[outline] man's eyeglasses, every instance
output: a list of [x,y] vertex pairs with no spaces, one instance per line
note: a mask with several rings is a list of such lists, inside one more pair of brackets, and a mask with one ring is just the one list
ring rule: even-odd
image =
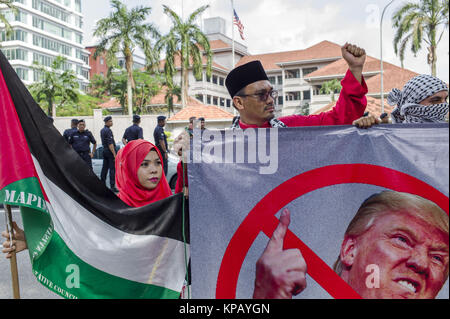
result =
[[275,100],[277,99],[278,95],[278,91],[276,90],[271,90],[273,91],[268,91],[260,93],[250,94],[243,95],[239,95],[237,96],[244,97],[251,96],[255,96],[259,97],[259,100],[263,102],[267,101],[269,95]]

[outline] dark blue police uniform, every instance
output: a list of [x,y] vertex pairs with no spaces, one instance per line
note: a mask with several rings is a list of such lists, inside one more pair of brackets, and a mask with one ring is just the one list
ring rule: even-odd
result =
[[128,143],[129,142],[133,140],[142,139],[143,139],[143,129],[136,124],[131,125],[133,126],[128,127],[125,131],[124,136],[123,134],[123,139],[126,139]]
[[69,137],[69,144],[71,144],[73,149],[77,152],[84,161],[92,168],[92,160],[90,154],[91,152],[90,147],[90,143],[97,144],[95,139],[90,131],[86,130],[82,132],[77,130]]
[[161,153],[163,160],[163,167],[165,175],[167,175],[168,165],[168,161],[165,157],[164,151],[162,149],[160,144],[160,140],[163,140],[167,150],[168,146],[167,141],[167,137],[164,131],[164,128],[159,125],[157,125],[154,131],[154,135],[155,145],[159,150]]
[[110,180],[110,184],[111,188],[115,188],[115,161],[114,154],[110,150],[108,146],[112,144],[115,150],[116,146],[112,130],[106,126],[100,131],[103,148],[103,164],[101,172],[101,179],[104,184],[109,170]]
[[63,136],[68,143],[69,141],[69,140],[72,134],[78,131],[78,129],[76,128],[69,128],[71,129],[66,129],[63,134]]

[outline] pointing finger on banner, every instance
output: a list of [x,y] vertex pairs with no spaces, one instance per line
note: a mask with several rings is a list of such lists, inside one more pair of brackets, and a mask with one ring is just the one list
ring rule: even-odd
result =
[[299,249],[291,249],[283,250],[283,245],[290,222],[290,213],[288,209],[284,209],[280,217],[280,221],[263,253],[256,263],[256,269],[255,286],[253,298],[258,299],[288,299],[306,289],[306,281],[307,265]]
[[283,245],[285,236],[287,232],[290,222],[290,212],[286,207],[281,214],[280,218],[280,222],[274,232],[271,238],[268,243],[267,247],[265,251],[267,252],[274,251],[279,251],[283,250]]

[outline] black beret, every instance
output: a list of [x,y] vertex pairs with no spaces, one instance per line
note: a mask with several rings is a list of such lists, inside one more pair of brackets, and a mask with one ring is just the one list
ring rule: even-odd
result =
[[104,118],[104,122],[108,122],[108,121],[112,120],[112,117],[110,116],[108,116]]
[[248,85],[255,82],[263,80],[269,80],[260,61],[253,61],[246,64],[240,66],[232,70],[228,75],[225,82],[226,86],[231,97],[234,97],[240,90],[244,88]]

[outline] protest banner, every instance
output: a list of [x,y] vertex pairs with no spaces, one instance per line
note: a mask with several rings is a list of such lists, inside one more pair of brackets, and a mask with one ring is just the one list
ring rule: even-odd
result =
[[[208,132],[194,134],[192,163],[189,164],[192,276],[193,298],[252,298],[255,279],[255,264],[264,251],[269,239],[279,222],[278,218],[281,210],[286,207],[291,211],[291,221],[284,248],[300,248],[308,267],[307,288],[297,297],[302,298],[360,298],[356,291],[331,269],[339,255],[346,229],[363,202],[372,195],[388,190],[418,195],[435,203],[445,212],[448,230],[449,188],[449,147],[448,124],[413,124],[409,125],[382,125],[366,130],[348,126],[278,129],[235,130]],[[437,297],[448,298],[448,280]]]

